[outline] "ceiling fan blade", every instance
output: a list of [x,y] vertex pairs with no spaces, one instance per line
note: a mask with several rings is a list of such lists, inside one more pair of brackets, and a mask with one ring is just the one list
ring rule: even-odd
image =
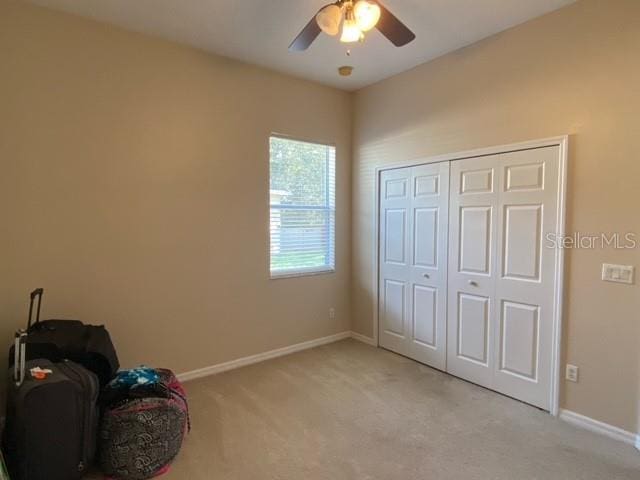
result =
[[381,16],[376,28],[397,47],[405,46],[416,38],[415,34],[379,2],[376,1],[381,10]]
[[311,20],[294,40],[289,47],[289,51],[303,51],[309,48],[309,47],[322,31],[318,24],[315,15]]

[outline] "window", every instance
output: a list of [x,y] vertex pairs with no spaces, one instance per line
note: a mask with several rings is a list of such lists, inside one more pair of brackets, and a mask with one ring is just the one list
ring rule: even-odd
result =
[[270,269],[272,277],[334,271],[335,265],[335,147],[272,136],[270,140]]

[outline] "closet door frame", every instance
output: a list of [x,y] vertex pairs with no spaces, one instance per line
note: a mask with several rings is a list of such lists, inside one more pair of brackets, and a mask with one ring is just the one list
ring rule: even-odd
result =
[[[555,231],[557,235],[566,235],[566,197],[569,136],[565,135],[543,139],[490,147],[425,158],[418,158],[411,161],[384,166],[375,168],[375,188],[373,228],[373,283],[374,287],[373,304],[373,338],[368,338],[358,334],[356,337],[375,346],[379,346],[379,273],[380,243],[379,232],[380,224],[379,219],[381,204],[381,173],[385,171],[434,163],[466,159],[481,158],[492,155],[496,155],[518,151],[557,146],[559,150],[559,159],[557,205],[557,219]],[[553,307],[553,330],[550,397],[550,415],[559,416],[559,402],[561,375],[561,355],[563,312],[564,274],[564,248],[556,248],[554,252],[556,268]]]

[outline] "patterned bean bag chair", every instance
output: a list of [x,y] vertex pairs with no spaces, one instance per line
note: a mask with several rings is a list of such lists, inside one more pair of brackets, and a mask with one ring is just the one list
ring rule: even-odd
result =
[[157,378],[147,372],[142,372],[143,382],[139,384],[122,382],[117,379],[134,377],[140,372],[126,371],[106,388],[105,393],[107,399],[101,423],[98,457],[101,468],[109,478],[124,480],[143,480],[165,473],[179,452],[184,438],[190,428],[186,396],[183,387],[170,370],[156,368]]

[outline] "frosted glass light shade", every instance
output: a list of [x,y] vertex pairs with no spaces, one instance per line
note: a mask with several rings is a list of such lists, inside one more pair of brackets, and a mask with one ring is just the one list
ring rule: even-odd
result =
[[329,35],[334,36],[339,33],[340,22],[342,18],[342,12],[341,8],[334,4],[324,7],[316,16],[316,20],[322,31]]
[[354,7],[354,13],[358,27],[363,32],[368,31],[375,27],[379,20],[381,15],[381,10],[378,4],[364,0],[359,0]]
[[359,41],[363,35],[355,20],[345,20],[343,24],[342,37],[341,35],[340,41],[344,43],[351,43]]

